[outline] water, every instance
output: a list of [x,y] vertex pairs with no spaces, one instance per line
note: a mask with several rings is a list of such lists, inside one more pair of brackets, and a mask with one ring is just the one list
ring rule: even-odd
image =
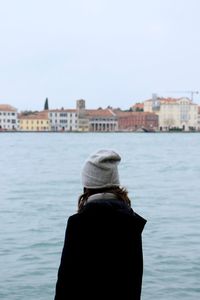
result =
[[66,223],[68,216],[76,211],[78,197],[81,192],[80,175],[81,165],[90,152],[103,147],[115,148],[122,155],[122,161],[119,166],[121,182],[129,191],[133,208],[140,214],[148,220],[143,233],[144,273],[143,279],[142,300],[195,300],[200,298],[200,199],[200,134],[166,133],[162,134],[136,133],[56,133],[1,133],[0,138],[0,169],[1,173],[0,184],[0,300],[46,300],[53,299],[58,267],[62,248]]

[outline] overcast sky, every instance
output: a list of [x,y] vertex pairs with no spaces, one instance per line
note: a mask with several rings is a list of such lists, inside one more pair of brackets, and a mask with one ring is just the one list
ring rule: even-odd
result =
[[[69,0],[0,0],[0,103],[7,103],[16,107],[20,110],[28,109],[43,110],[45,98],[48,97],[50,108],[73,108],[77,99],[85,99],[87,108],[105,107],[109,105],[115,107],[128,108],[136,102],[150,98],[153,92],[161,96],[192,96],[187,91],[200,90],[200,0]],[[200,104],[200,94],[194,94],[194,101]]]

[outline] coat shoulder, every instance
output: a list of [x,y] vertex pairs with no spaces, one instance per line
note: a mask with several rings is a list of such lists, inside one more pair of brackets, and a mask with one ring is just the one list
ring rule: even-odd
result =
[[118,201],[99,201],[97,202],[93,202],[86,204],[83,210],[70,216],[68,220],[68,224],[72,224],[77,225],[84,226],[84,224],[89,224],[94,226],[98,224],[99,225],[110,224],[111,227],[113,223],[120,225],[128,224],[128,225],[136,230],[141,233],[143,230],[147,220],[140,215],[136,213],[133,209],[129,207],[125,204]]

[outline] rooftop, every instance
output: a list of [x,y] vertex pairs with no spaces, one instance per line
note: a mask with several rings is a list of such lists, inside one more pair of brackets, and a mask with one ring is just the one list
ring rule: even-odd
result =
[[111,117],[115,116],[115,114],[112,110],[107,108],[108,109],[104,109],[98,108],[100,109],[86,109],[86,115],[89,117]]
[[[186,97],[174,98],[170,97],[164,98],[166,97],[158,97],[154,100],[157,100],[161,102],[162,103],[176,103],[180,101],[181,100],[186,99],[184,100],[189,100],[189,102],[192,102],[190,98]],[[145,101],[146,102],[151,102],[153,99],[152,98]]]
[[30,120],[40,120],[38,119],[42,120],[40,119],[45,120],[43,119],[47,120],[48,118],[48,112],[43,111],[35,114],[26,115],[20,114],[18,116],[19,119]]
[[17,109],[11,106],[12,105],[4,104],[0,104],[0,111],[12,112],[16,112],[17,110]]
[[74,109],[66,109],[62,108],[60,109],[53,109],[46,111],[49,112],[56,112],[60,113],[65,112],[75,112],[78,110]]
[[141,111],[143,112],[131,111],[116,111],[116,115],[119,117],[124,117],[137,116],[139,117],[140,116],[155,115],[155,113],[149,112],[145,112]]
[[134,103],[136,104],[132,105],[132,109],[133,108],[143,109],[144,107],[144,103]]

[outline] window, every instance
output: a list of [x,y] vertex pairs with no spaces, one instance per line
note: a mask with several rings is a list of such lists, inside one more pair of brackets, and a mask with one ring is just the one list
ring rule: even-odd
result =
[[65,113],[60,113],[60,117],[67,117],[67,114]]

